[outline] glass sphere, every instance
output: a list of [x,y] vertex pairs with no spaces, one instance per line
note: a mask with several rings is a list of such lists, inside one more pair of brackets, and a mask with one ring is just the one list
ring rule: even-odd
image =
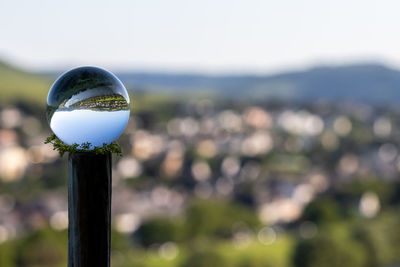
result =
[[129,96],[125,87],[115,75],[103,69],[95,67],[79,67],[66,72],[57,79],[52,86],[48,94],[47,101],[47,117],[50,127],[56,136],[68,145],[90,143],[92,148],[95,146],[102,146],[110,143],[119,137],[125,128],[129,119],[130,111],[129,105],[130,103]]

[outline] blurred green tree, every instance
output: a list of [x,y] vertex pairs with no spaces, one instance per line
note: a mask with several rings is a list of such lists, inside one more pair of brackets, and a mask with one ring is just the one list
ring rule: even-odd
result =
[[172,241],[176,242],[181,240],[183,236],[184,227],[177,219],[167,218],[163,218],[154,218],[147,221],[143,223],[137,231],[136,234],[141,244],[145,246],[149,246],[155,243],[163,243],[168,241]]
[[297,267],[342,267],[346,266],[357,267],[362,267],[366,266],[366,262],[367,256],[364,247],[350,237],[348,230],[345,225],[337,225],[325,228],[323,232],[316,237],[311,239],[300,240],[295,249],[293,257],[293,264]]
[[136,233],[141,244],[148,246],[154,243],[161,243],[169,241],[179,242],[196,238],[229,238],[233,236],[233,227],[238,224],[245,228],[254,229],[260,226],[260,222],[255,212],[244,206],[232,203],[219,201],[196,201],[188,207],[182,218],[154,218],[143,223]]
[[216,253],[211,251],[204,251],[202,252],[195,252],[189,256],[187,260],[183,263],[182,267],[231,267],[228,263],[223,257]]
[[14,267],[18,266],[16,264],[17,259],[16,250],[16,242],[12,241],[8,241],[10,242],[6,242],[0,245],[0,266]]
[[192,238],[202,236],[222,238],[230,238],[233,234],[233,228],[235,225],[240,224],[251,229],[255,229],[260,226],[260,222],[255,212],[248,207],[233,203],[218,201],[196,201],[188,209],[186,215],[187,237]]
[[271,267],[276,266],[271,263],[272,262],[267,261],[263,261],[257,258],[249,257],[247,257],[240,261],[240,262],[238,265],[238,267]]
[[67,231],[57,232],[48,228],[44,228],[33,232],[20,241],[16,249],[17,257],[17,266],[26,267],[52,267],[65,266],[67,262]]
[[328,196],[324,196],[316,199],[308,204],[303,212],[301,220],[311,221],[317,224],[328,224],[333,223],[339,221],[341,216],[339,207],[337,202],[332,198]]

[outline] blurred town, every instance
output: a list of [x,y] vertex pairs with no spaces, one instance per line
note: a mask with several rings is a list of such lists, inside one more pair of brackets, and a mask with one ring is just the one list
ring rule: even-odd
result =
[[[81,66],[97,66],[111,71],[125,86],[130,96],[130,120],[123,134],[116,140],[124,152],[112,156],[112,184],[111,267],[400,267],[400,54],[399,19],[400,1],[347,0],[325,1],[239,1],[226,0],[212,1],[157,0],[139,1],[0,1],[0,267],[64,267],[68,265],[68,153],[61,155],[44,141],[53,134],[48,124],[46,112],[51,117],[60,106],[46,101],[50,87],[63,72]],[[63,119],[57,120],[64,134],[82,114],[70,108],[86,107],[90,111],[120,110],[127,118],[128,106],[118,90],[111,95],[100,90],[90,98],[78,102],[66,100],[63,111],[75,112],[70,126]],[[87,80],[83,79],[78,87],[69,87],[70,93],[78,89],[79,99],[86,97]],[[110,121],[119,122],[113,117],[108,121],[98,116],[112,130]],[[113,143],[109,150],[120,151]]]
[[[112,199],[113,237],[112,266],[261,266],[391,266],[399,261],[400,238],[398,206],[400,202],[399,192],[400,153],[399,149],[400,111],[389,107],[373,108],[367,105],[339,103],[335,104],[319,101],[309,104],[276,103],[259,101],[248,102],[221,100],[204,97],[170,100],[147,109],[133,110],[128,126],[118,141],[123,148],[123,157],[113,157],[113,195]],[[0,112],[0,266],[66,266],[66,233],[68,224],[67,203],[67,155],[61,158],[52,146],[42,143],[50,133],[43,108],[21,102],[2,106]],[[136,99],[134,93],[131,97],[134,108]]]

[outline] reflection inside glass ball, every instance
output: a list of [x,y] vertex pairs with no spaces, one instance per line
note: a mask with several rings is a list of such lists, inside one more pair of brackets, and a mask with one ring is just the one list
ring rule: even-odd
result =
[[105,70],[95,67],[80,67],[69,71],[61,75],[52,86],[47,97],[47,116],[50,127],[56,136],[68,145],[90,143],[92,148],[95,146],[102,146],[110,143],[119,137],[125,128],[129,118],[130,110],[129,106],[130,100],[126,89],[116,76]]

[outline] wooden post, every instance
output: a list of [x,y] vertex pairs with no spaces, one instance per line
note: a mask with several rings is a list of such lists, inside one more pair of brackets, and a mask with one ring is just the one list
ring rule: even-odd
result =
[[68,236],[68,267],[87,267],[91,266],[100,267],[110,267],[110,250],[111,200],[111,154],[99,155],[89,152],[74,152],[69,154],[68,206],[69,229]]

